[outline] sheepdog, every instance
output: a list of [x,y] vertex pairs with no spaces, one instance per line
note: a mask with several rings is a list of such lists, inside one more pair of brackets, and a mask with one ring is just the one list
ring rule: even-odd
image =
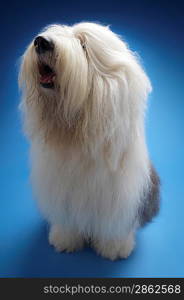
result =
[[150,160],[145,140],[144,125],[144,119],[147,97],[151,89],[151,84],[140,63],[137,55],[130,50],[125,42],[108,27],[99,24],[82,22],[73,26],[59,25],[51,25],[45,28],[32,41],[23,55],[19,78],[20,86],[22,90],[22,100],[20,106],[23,113],[24,127],[27,136],[30,141],[32,170],[31,175],[33,186],[41,212],[50,225],[49,242],[58,251],[72,252],[83,247],[85,242],[90,243],[97,253],[112,260],[128,257],[135,245],[135,233],[138,228],[151,220],[157,213],[159,209],[159,178]]

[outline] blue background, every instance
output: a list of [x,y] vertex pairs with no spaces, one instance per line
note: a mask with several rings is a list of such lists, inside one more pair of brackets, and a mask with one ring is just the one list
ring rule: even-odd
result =
[[[184,277],[184,238],[183,234],[184,224],[183,162],[184,98],[183,82],[184,74],[183,6],[181,1],[101,1],[70,1],[66,2],[58,1],[34,1],[1,2],[1,24],[0,28],[1,44],[0,85],[0,211],[0,277],[7,277],[110,277]],[[150,224],[138,232],[136,251],[126,260],[121,260],[114,262],[99,257],[89,248],[73,254],[57,254],[47,241],[48,228],[39,213],[36,204],[33,198],[29,181],[28,144],[22,134],[20,116],[17,108],[20,96],[17,85],[18,59],[24,51],[26,46],[43,26],[55,22],[71,24],[82,20],[97,21],[112,25],[112,30],[122,35],[129,44],[131,49],[136,50],[142,58],[147,72],[151,79],[153,86],[153,92],[150,98],[146,124],[147,139],[151,157],[161,177],[162,183],[162,204],[159,216]]]

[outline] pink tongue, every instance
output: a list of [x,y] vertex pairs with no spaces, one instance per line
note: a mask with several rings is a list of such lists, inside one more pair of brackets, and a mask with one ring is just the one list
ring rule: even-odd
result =
[[53,81],[54,74],[47,74],[49,75],[45,75],[41,76],[40,81],[40,82],[45,83],[49,83]]

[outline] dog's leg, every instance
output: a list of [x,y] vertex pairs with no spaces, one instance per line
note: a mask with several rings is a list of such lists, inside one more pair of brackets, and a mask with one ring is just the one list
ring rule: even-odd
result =
[[60,252],[64,251],[68,252],[72,252],[78,250],[82,248],[84,244],[84,239],[76,230],[72,230],[67,228],[63,229],[61,225],[57,225],[55,224],[51,226],[49,234],[49,243],[55,247],[56,251]]
[[127,237],[127,238],[120,240],[122,239],[116,239],[108,240],[104,241],[99,239],[95,240],[93,244],[95,249],[97,252],[97,253],[106,258],[113,260],[115,260],[119,258],[127,258],[130,254],[134,248],[135,244],[134,236],[134,232],[132,231]]

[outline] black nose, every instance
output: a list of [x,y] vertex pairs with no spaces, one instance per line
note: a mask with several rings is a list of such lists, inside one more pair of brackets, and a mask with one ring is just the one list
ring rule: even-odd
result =
[[49,39],[42,36],[39,36],[35,38],[34,43],[35,49],[38,54],[41,54],[47,51],[52,51],[54,47],[53,42],[49,40]]

